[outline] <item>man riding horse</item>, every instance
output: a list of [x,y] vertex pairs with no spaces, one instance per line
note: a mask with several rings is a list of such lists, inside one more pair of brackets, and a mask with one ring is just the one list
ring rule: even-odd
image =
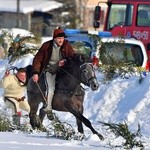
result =
[[[84,89],[81,90],[77,88],[81,87],[81,83],[86,86],[90,87],[93,91],[97,90],[99,86],[97,79],[95,75],[95,71],[93,66],[91,63],[85,62],[85,58],[83,55],[79,54],[74,54],[74,55],[70,57],[66,57],[66,61],[64,66],[60,67],[59,68],[56,78],[56,85],[54,95],[52,101],[52,109],[58,111],[69,112],[75,116],[76,120],[77,128],[79,133],[84,134],[84,131],[82,123],[91,130],[93,134],[95,134],[102,140],[104,139],[102,135],[95,130],[91,123],[83,114],[84,106],[83,107],[84,95]],[[44,72],[43,72],[40,77],[38,83],[35,84],[35,83],[32,79],[28,81],[27,87],[28,101],[30,105],[31,109],[29,117],[30,117],[30,123],[33,129],[39,128],[39,130],[42,126],[43,120],[46,114],[44,110],[43,111],[45,104],[44,96],[46,88],[45,87],[45,82]],[[43,106],[39,109],[39,106],[42,102]],[[51,71],[48,68],[47,66],[47,71]]]
[[[58,66],[60,67],[64,65],[65,58],[68,57],[73,56],[75,53],[70,43],[65,38],[65,34],[63,30],[61,29],[55,29],[53,35],[53,39],[44,43],[43,44],[35,56],[33,60],[33,65],[32,63],[33,69],[33,74],[32,78],[34,82],[38,82],[38,81],[40,77],[41,73],[45,72],[47,84],[48,85],[47,90],[47,105],[44,109],[44,110],[47,114],[47,116],[51,121],[54,117],[53,118],[52,107],[52,99],[54,94],[55,86],[55,80],[56,74],[55,70]],[[46,71],[48,67],[52,71]]]

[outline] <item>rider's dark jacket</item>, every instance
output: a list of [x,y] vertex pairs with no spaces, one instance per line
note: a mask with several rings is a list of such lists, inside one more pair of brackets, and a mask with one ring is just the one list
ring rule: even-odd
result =
[[[43,71],[44,71],[49,62],[50,59],[52,54],[53,46],[53,42],[55,41],[51,40],[49,41],[48,41],[42,44],[41,48],[39,50],[35,56],[33,60],[32,67],[33,65],[33,74],[39,74]],[[75,53],[75,52],[72,47],[70,43],[66,40],[64,40],[64,42],[62,46],[60,47],[60,51],[63,58],[64,60],[67,57],[73,56]]]

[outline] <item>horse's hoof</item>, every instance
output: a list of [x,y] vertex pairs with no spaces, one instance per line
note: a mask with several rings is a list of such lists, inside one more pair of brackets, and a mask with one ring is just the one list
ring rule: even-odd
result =
[[79,132],[80,133],[75,134],[74,136],[74,140],[82,141],[85,137],[85,135],[84,134]]
[[97,134],[100,140],[104,141],[104,137],[100,134]]

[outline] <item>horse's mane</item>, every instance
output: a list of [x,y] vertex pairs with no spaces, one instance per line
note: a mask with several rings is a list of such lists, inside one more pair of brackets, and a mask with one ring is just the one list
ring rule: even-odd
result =
[[69,66],[74,64],[78,64],[79,65],[84,63],[85,61],[84,55],[76,53],[77,54],[75,54],[72,56],[66,58],[66,66]]
[[62,67],[60,67],[57,73],[56,80],[58,80],[62,76],[67,73],[72,73],[72,69],[73,71],[75,66],[79,66],[85,62],[84,56],[80,54],[77,53],[72,56],[68,57],[64,60],[67,60],[65,61],[65,65]]
[[29,80],[32,76],[32,65],[29,65],[25,67],[26,71],[27,78],[26,82],[28,83]]

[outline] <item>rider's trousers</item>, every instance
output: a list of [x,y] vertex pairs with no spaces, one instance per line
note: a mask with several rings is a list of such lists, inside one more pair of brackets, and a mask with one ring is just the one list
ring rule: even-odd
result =
[[48,83],[47,87],[47,91],[48,95],[47,100],[47,105],[46,109],[48,110],[52,110],[52,99],[54,94],[55,86],[55,82],[56,74],[52,75],[51,73],[47,72],[46,71],[46,75],[47,85]]

